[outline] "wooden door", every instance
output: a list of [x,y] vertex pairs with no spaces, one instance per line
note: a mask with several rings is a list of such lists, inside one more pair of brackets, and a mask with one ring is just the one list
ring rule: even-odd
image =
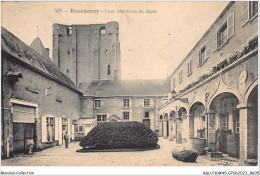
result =
[[226,113],[221,113],[220,116],[220,127],[221,137],[219,143],[220,141],[219,145],[220,151],[224,153],[227,153],[227,136],[228,132],[229,124],[228,114]]
[[143,123],[149,130],[150,128],[150,119],[143,119]]
[[27,152],[28,150],[27,141],[31,138],[35,139],[35,124],[29,123],[13,123],[13,147],[14,153],[18,153]]
[[22,123],[13,123],[13,149],[14,153],[19,153],[24,152],[25,143],[24,138],[25,129],[24,128],[24,124]]

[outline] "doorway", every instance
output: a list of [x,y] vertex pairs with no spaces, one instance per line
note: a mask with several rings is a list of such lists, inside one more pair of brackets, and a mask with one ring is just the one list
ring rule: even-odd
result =
[[143,119],[143,123],[149,130],[150,128],[150,119]]
[[27,141],[31,138],[35,139],[35,124],[31,123],[13,123],[13,149],[14,153],[25,153],[29,150],[27,145]]

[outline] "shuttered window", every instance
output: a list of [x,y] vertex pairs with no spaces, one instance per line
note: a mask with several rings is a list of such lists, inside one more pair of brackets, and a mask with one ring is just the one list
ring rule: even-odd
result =
[[204,45],[200,50],[199,53],[199,65],[201,65],[205,62],[206,58],[206,49]]
[[218,34],[218,48],[222,47],[227,41],[227,23],[226,23],[219,29]]
[[182,69],[179,73],[179,82],[180,84],[183,80],[182,75]]
[[191,59],[188,63],[188,77],[191,73],[192,75],[192,61]]
[[257,16],[258,12],[258,1],[250,1],[249,3],[250,7],[249,5],[250,15],[250,19],[255,18],[253,17]]
[[48,142],[52,142],[55,141],[55,133],[54,118],[52,117],[48,117],[46,118],[47,132],[47,140]]
[[68,132],[69,141],[71,141],[71,121],[70,120],[72,119],[68,118],[67,120],[67,124]]
[[243,2],[242,7],[242,20],[243,26],[249,19],[249,2],[247,1],[243,1],[242,4]]
[[59,142],[58,145],[61,145],[62,143],[63,138],[62,133],[62,121],[63,121],[61,117],[59,117],[58,120],[59,123],[58,124],[59,137],[58,142]]
[[242,9],[242,23],[243,27],[249,20],[251,20],[258,15],[258,1],[243,1],[242,4],[243,2]]
[[224,23],[216,32],[213,37],[213,51],[214,51],[220,48],[225,45],[232,36],[234,36],[235,32],[235,16],[234,12],[229,15]]
[[234,13],[233,13],[228,17],[227,22],[227,39],[231,38],[234,34]]
[[46,116],[42,116],[42,141],[43,143],[48,141],[47,138],[47,132],[46,119],[47,119]]
[[58,141],[58,135],[59,137],[58,133],[59,125],[58,127],[59,124],[58,119],[59,121],[58,117],[55,117],[55,141]]

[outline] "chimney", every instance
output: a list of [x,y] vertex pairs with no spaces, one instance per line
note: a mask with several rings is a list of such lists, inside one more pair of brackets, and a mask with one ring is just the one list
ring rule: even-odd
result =
[[45,48],[48,54],[48,56],[50,56],[49,53],[50,49],[49,51],[49,48]]

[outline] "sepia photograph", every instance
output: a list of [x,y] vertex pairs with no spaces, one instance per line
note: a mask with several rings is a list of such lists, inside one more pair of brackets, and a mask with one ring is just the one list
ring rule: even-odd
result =
[[1,1],[1,175],[104,175],[111,174],[132,175],[136,174],[161,175],[259,175],[258,150],[258,23],[258,1],[82,1]]

